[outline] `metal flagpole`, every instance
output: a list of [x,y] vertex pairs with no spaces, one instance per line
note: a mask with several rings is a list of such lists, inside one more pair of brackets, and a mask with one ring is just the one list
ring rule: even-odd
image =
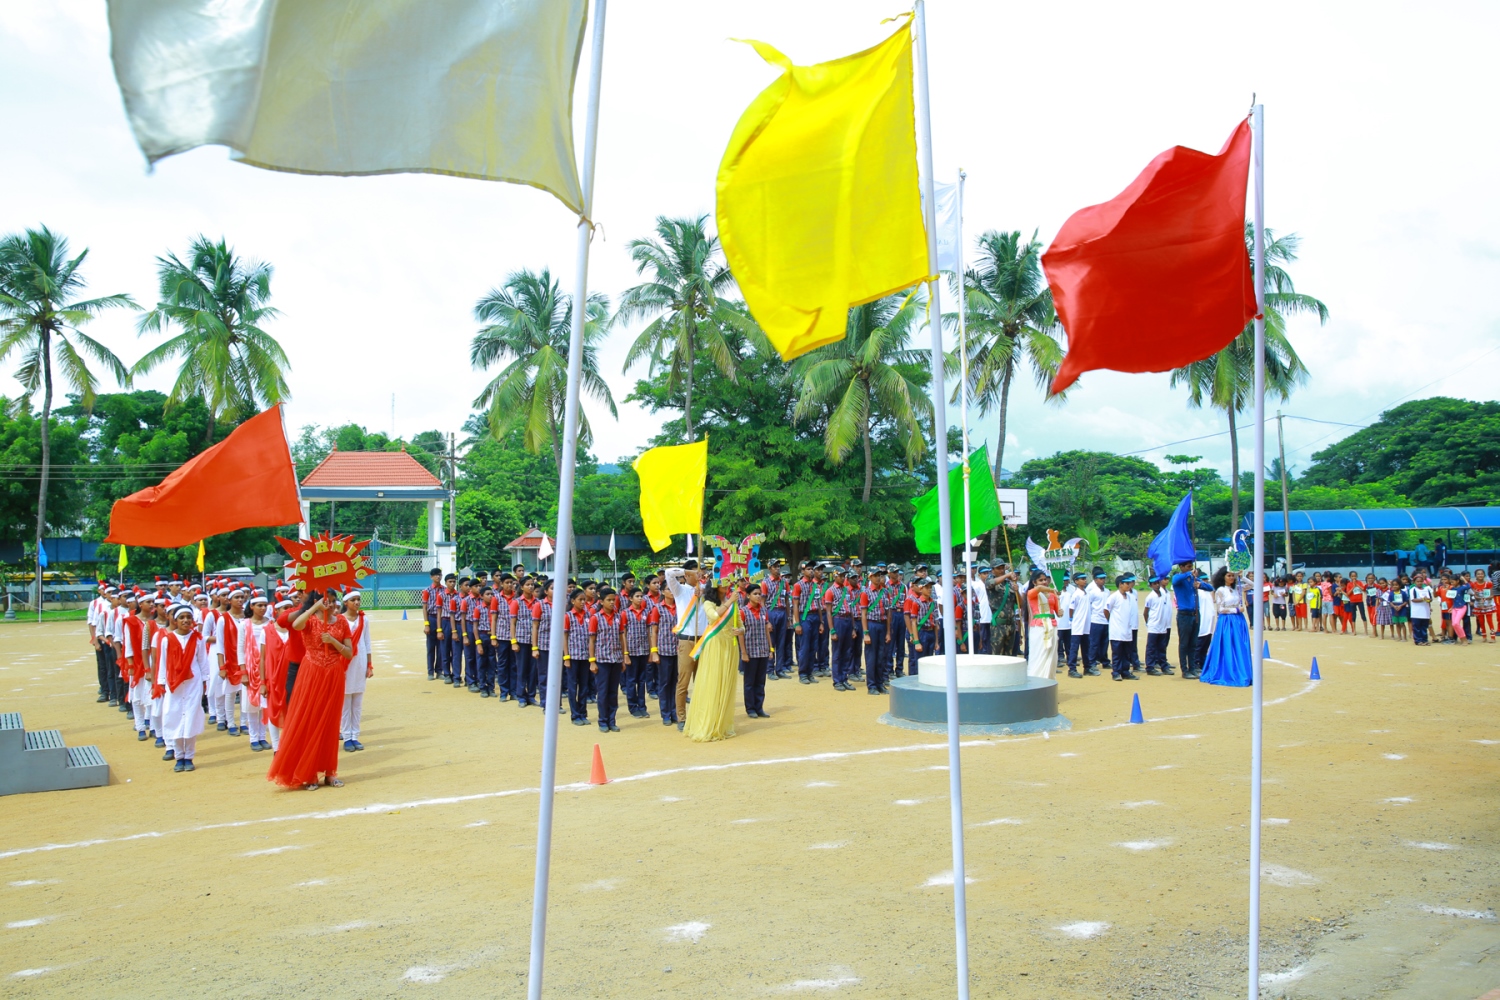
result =
[[574,542],[572,518],[579,418],[579,396],[587,296],[587,272],[593,223],[591,217],[607,0],[594,0],[591,64],[584,141],[582,184],[582,214],[578,221],[575,269],[576,281],[572,307],[556,548],[554,556],[554,600],[550,622],[551,638],[544,708],[544,732],[528,988],[528,1000],[540,1000],[542,991],[556,771],[556,755],[563,654],[566,647],[564,621],[567,609],[566,588]]
[[1252,111],[1253,141],[1254,227],[1254,275],[1257,309],[1254,325],[1255,370],[1254,375],[1255,424],[1254,445],[1254,631],[1251,650],[1253,668],[1250,845],[1250,881],[1248,980],[1248,1000],[1259,999],[1261,846],[1263,727],[1263,698],[1265,583],[1264,556],[1265,524],[1265,357],[1264,164],[1264,105],[1256,104]]
[[[957,971],[957,997],[961,1000],[969,999],[969,977],[959,729],[959,703],[956,679],[956,637],[953,613],[954,578],[950,492],[948,483],[945,369],[941,327],[940,282],[930,277],[928,323],[931,340],[931,369],[939,523],[946,692]],[[924,0],[916,0],[914,10],[916,128],[919,160],[925,201],[924,208],[930,272],[936,263],[936,205],[933,165]]]
[[955,267],[958,286],[958,330],[961,365],[961,406],[964,497],[964,547],[967,644],[968,651],[975,652],[973,607],[970,599],[975,583],[973,572],[974,552],[972,545],[972,527],[970,485],[970,460],[968,394],[967,388],[968,368],[966,333],[966,310],[963,259],[963,192],[966,174],[961,168],[958,172],[956,199]]

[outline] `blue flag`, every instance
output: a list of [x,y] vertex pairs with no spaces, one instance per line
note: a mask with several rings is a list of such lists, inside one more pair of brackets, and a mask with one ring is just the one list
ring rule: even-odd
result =
[[1180,502],[1163,531],[1156,536],[1148,549],[1148,556],[1152,562],[1154,573],[1165,576],[1174,565],[1195,560],[1196,553],[1189,529],[1189,519],[1192,507],[1192,496],[1191,491]]
[[39,542],[38,551],[38,562],[42,568],[47,568],[49,565],[49,559],[44,545]]

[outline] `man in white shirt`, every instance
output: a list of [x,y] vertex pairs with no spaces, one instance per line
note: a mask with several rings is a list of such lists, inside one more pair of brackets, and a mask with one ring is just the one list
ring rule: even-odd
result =
[[1133,638],[1132,611],[1135,601],[1131,579],[1125,574],[1115,579],[1116,590],[1105,599],[1101,609],[1106,621],[1106,627],[1111,649],[1112,678],[1116,681],[1138,678],[1131,670]]
[[1058,598],[1058,615],[1057,619],[1058,631],[1057,641],[1060,667],[1070,659],[1072,649],[1071,632],[1072,605],[1079,592],[1072,580],[1068,579]]
[[1429,644],[1429,630],[1432,617],[1431,604],[1434,598],[1434,591],[1425,572],[1419,571],[1407,594],[1409,600],[1412,638],[1414,645],[1425,646]]
[[1145,661],[1148,675],[1172,675],[1174,671],[1167,658],[1167,650],[1170,640],[1172,619],[1175,610],[1170,589],[1159,575],[1151,575],[1149,582],[1151,592],[1145,599],[1147,638]]
[[685,726],[689,687],[696,673],[697,661],[687,654],[699,636],[706,632],[709,623],[701,602],[702,582],[697,560],[688,559],[681,568],[674,567],[664,570],[664,578],[674,597],[679,618],[679,670],[676,694],[678,728],[681,732]]
[[108,602],[104,595],[107,589],[107,584],[99,583],[97,596],[89,603],[87,611],[87,622],[89,634],[89,643],[95,653],[99,692],[96,703],[107,703],[110,699],[106,661],[105,646],[99,634],[99,628],[104,610],[108,607]]
[[[1196,677],[1200,674],[1212,641],[1217,615],[1215,604],[1210,595],[1208,599],[1199,599],[1199,626],[1194,666],[1191,677]],[[1207,586],[1206,573],[1199,572],[1200,589]]]

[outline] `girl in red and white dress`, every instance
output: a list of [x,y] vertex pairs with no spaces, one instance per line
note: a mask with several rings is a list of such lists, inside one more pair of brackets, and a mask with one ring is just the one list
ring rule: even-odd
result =
[[361,610],[361,596],[356,590],[344,597],[344,617],[348,623],[353,654],[346,667],[340,733],[345,751],[357,751],[365,749],[359,739],[362,715],[362,705],[367,679],[373,675],[372,642],[368,620]]
[[250,616],[238,623],[238,658],[244,672],[242,694],[242,721],[250,739],[250,750],[257,752],[270,749],[271,745],[266,739],[266,725],[264,715],[265,690],[263,668],[265,660],[266,631],[275,627],[266,616],[267,602],[265,595],[258,592],[249,600]]
[[170,744],[164,759],[175,760],[174,771],[193,771],[197,737],[204,731],[205,715],[202,705],[205,687],[211,672],[210,659],[202,634],[195,628],[191,608],[180,606],[173,610],[173,629],[164,638],[164,654],[157,672],[157,680],[165,689],[162,734]]
[[289,632],[282,627],[275,617],[288,612],[295,606],[291,599],[282,599],[275,604],[270,626],[265,633],[264,658],[262,664],[262,714],[273,753],[280,749],[281,728],[285,723],[287,703],[286,678],[289,661]]
[[149,652],[146,642],[146,624],[139,615],[140,595],[131,592],[126,599],[127,614],[121,619],[121,668],[126,685],[125,689],[132,710],[138,742],[148,739],[151,687],[148,675]]
[[[221,610],[218,616],[216,642],[213,650],[217,657],[217,668],[219,697],[217,703],[210,697],[210,706],[217,716],[217,728],[234,738],[240,735],[242,726],[235,723],[235,700],[243,691],[243,669],[239,654],[239,631],[244,619],[246,592],[237,588],[227,597],[227,607]],[[242,706],[241,711],[242,721],[245,713]]]
[[158,679],[159,670],[165,658],[165,642],[172,629],[171,611],[166,598],[160,597],[155,600],[156,624],[150,642],[151,655],[149,675],[151,682],[151,730],[155,735],[155,747],[159,749],[165,747],[163,715],[165,687]]

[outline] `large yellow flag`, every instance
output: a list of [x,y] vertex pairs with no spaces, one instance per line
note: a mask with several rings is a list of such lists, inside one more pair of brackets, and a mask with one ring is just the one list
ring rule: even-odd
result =
[[574,157],[570,100],[583,37],[586,0],[108,0],[112,60],[131,126],[149,162],[208,143],[230,146],[244,162],[266,168],[306,173],[350,175],[402,172],[429,172],[531,184],[554,194],[576,212],[583,202]]
[[654,552],[669,546],[673,534],[701,533],[707,465],[707,436],[703,441],[686,445],[658,447],[646,451],[633,464],[640,481],[640,504],[644,533]]
[[785,70],[745,111],[732,135],[717,177],[717,227],[726,257],[753,316],[786,360],[843,337],[848,309],[918,283],[930,273],[919,188],[914,113],[911,34],[905,22],[891,37],[871,49],[831,62],[799,67],[765,43],[749,42],[763,58]]

